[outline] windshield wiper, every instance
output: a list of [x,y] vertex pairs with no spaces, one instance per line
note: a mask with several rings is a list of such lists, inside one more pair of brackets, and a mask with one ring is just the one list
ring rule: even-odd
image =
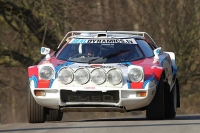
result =
[[88,63],[89,64],[91,64],[91,62],[97,60],[98,59],[102,59],[102,57],[97,57],[97,58],[89,60]]
[[122,53],[124,53],[131,50],[128,49],[126,50],[122,50],[116,51],[103,57],[101,57],[89,60],[88,63],[89,64],[91,64],[91,62],[99,59],[106,59],[114,57]]

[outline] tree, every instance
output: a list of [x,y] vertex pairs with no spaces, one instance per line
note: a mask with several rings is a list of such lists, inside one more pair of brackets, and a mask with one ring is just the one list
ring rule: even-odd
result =
[[178,1],[174,0],[162,1],[158,0],[154,1],[142,0],[144,1],[122,0],[87,0],[87,5],[85,0],[61,0],[57,1],[53,0],[49,1],[43,0],[0,0],[0,68],[0,76],[0,88],[4,88],[0,90],[0,103],[7,103],[7,105],[1,105],[10,110],[9,105],[13,106],[12,113],[20,111],[17,107],[19,103],[21,108],[23,108],[26,99],[23,99],[20,104],[16,99],[25,95],[25,90],[27,79],[27,67],[36,64],[44,57],[40,55],[40,47],[45,46],[49,47],[53,50],[55,50],[65,34],[69,31],[74,30],[128,30],[132,31],[135,30],[148,32],[165,51],[173,51],[176,55],[176,62],[178,66],[178,76],[180,80],[180,84],[183,91],[181,93],[183,98],[194,97],[194,95],[200,95],[199,81],[200,77],[199,59],[200,41],[199,37],[200,33],[200,5],[199,0],[189,1],[191,0],[184,0]]

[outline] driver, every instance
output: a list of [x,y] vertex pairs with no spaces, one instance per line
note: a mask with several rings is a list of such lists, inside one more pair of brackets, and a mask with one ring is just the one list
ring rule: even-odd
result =
[[99,53],[99,47],[95,45],[91,44],[86,44],[84,48],[85,52],[85,55],[86,53],[89,57],[93,57],[98,55],[97,54]]
[[133,45],[129,44],[125,44],[118,49],[123,51],[124,50],[124,52],[122,52],[122,53],[118,55],[118,60],[121,61],[126,61],[131,59],[133,54],[134,49]]

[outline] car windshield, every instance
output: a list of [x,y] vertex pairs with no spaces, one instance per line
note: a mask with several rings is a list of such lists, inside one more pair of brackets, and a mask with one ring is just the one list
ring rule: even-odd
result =
[[81,62],[100,63],[111,63],[124,62],[136,60],[144,58],[144,56],[141,50],[137,44],[121,43],[70,43],[66,45],[58,52],[57,58],[60,60],[70,61],[77,62]]

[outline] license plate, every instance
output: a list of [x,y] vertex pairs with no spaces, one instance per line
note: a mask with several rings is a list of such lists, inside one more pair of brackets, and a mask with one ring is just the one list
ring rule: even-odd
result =
[[61,90],[61,98],[63,102],[106,102],[117,103],[119,100],[119,91],[109,91],[105,92],[95,91],[80,91],[74,92],[67,90]]

